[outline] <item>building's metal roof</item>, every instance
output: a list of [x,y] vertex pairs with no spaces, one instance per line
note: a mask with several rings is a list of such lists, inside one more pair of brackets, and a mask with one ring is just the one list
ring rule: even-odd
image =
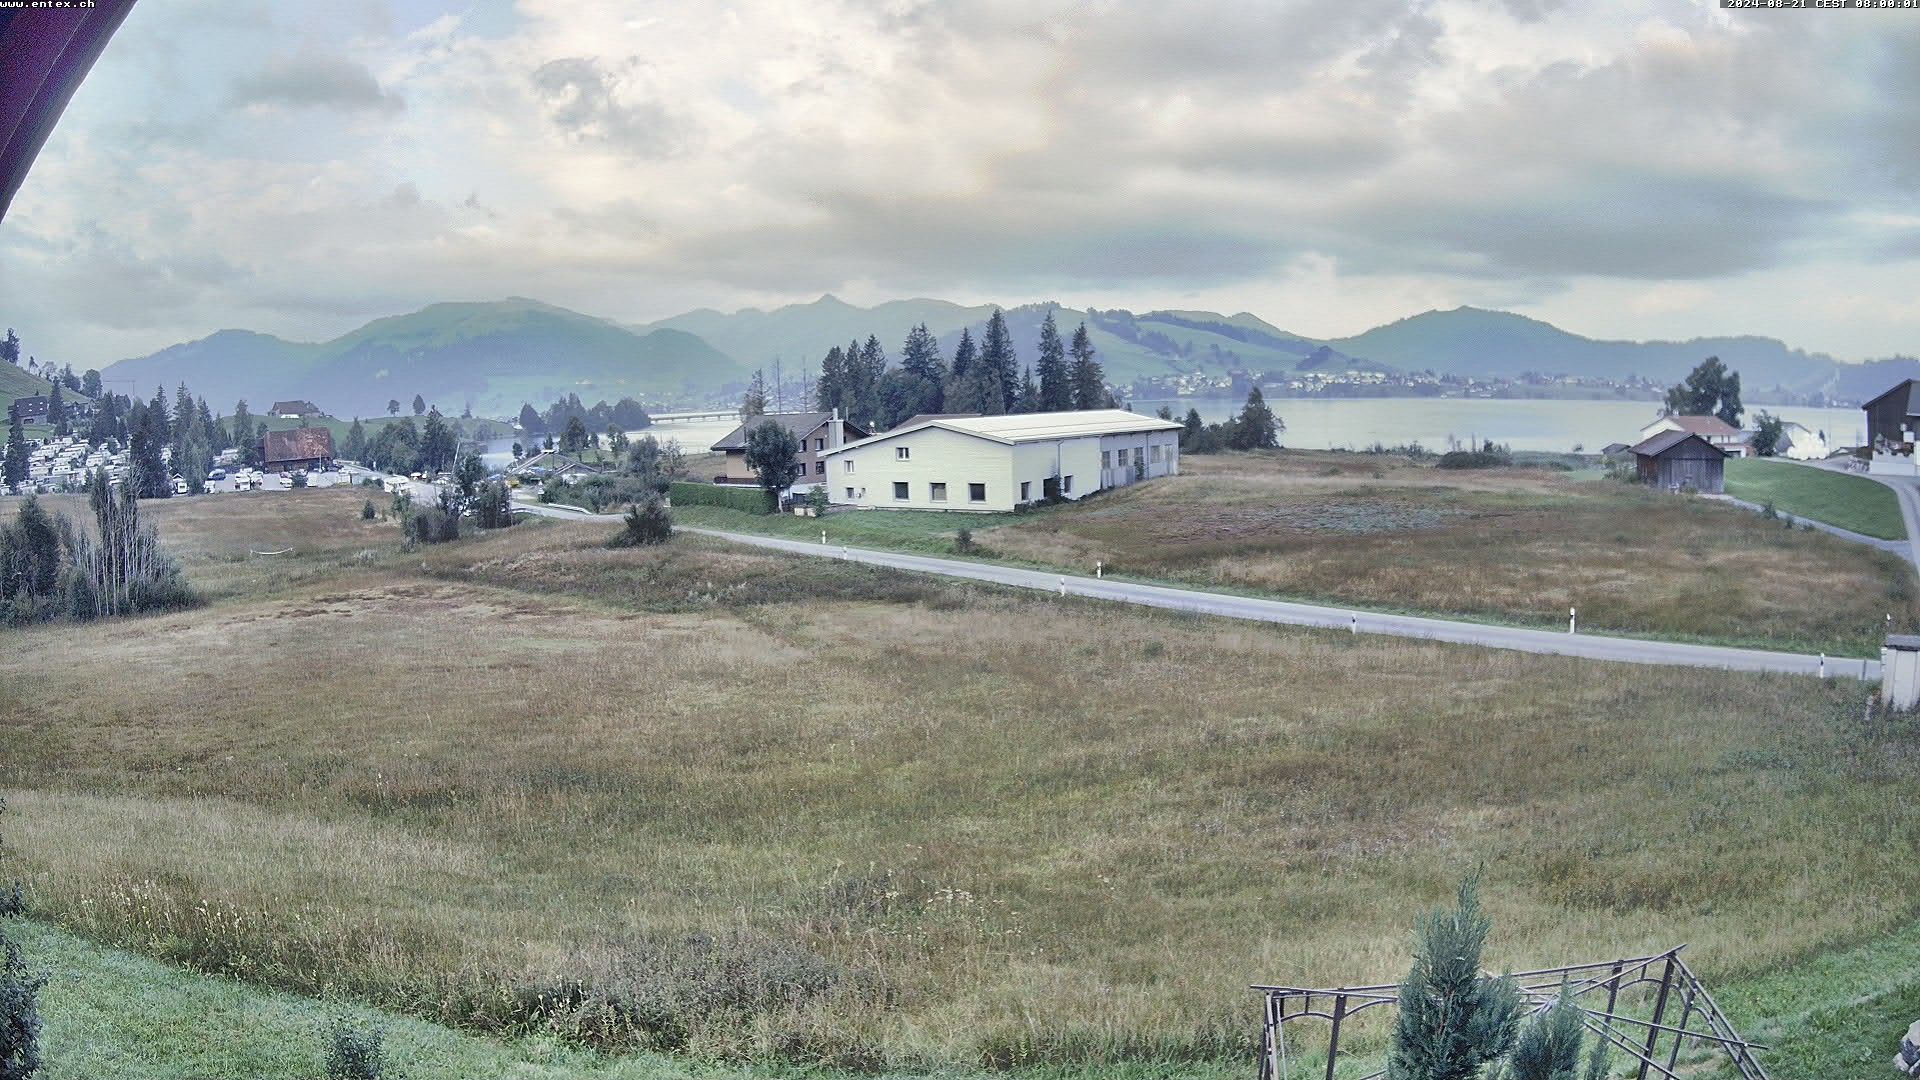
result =
[[986,439],[1008,445],[1030,442],[1142,432],[1182,430],[1181,423],[1119,409],[1103,409],[1066,412],[1039,413],[929,420],[915,426],[905,426],[886,433],[846,444],[841,450],[872,444],[918,431],[935,428]]
[[1863,404],[1863,410],[1870,410],[1881,401],[1894,394],[1904,392],[1905,396],[1904,413],[1908,416],[1920,416],[1920,380],[1908,379],[1899,382]]
[[1714,415],[1670,415],[1662,418],[1677,425],[1680,430],[1707,437],[1733,437],[1741,434],[1740,430]]
[[1906,651],[1920,651],[1920,636],[1912,635],[1887,635],[1885,639],[1885,647]]

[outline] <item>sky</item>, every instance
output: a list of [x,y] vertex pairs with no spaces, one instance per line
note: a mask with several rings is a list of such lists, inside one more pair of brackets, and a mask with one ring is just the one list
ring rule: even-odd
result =
[[917,295],[980,303],[1249,311],[1287,330],[1323,338],[1458,304],[1519,311],[1594,337],[1652,339],[1752,332],[1852,361],[1920,348],[1920,12],[1728,11],[1684,0],[977,0],[694,0],[656,3],[579,0],[140,0],[67,110],[0,229],[0,322],[19,328],[27,353],[84,369],[234,326],[314,341],[433,302],[527,296],[632,324],[699,307],[777,306],[830,293],[859,304]]

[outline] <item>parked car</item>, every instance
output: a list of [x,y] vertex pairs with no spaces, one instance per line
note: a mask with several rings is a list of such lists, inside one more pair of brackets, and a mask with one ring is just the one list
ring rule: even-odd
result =
[[176,477],[173,482],[173,493],[176,495],[184,495],[188,493],[189,489],[188,483],[182,478]]
[[210,471],[208,475],[208,480],[224,480],[227,476],[225,470],[216,468]]

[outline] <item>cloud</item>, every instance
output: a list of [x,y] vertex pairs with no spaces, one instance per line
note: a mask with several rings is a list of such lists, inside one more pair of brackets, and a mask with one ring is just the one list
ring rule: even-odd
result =
[[[1407,315],[1404,304],[1517,303],[1613,337],[1646,325],[1669,337],[1681,318],[1750,318],[1813,348],[1895,351],[1909,322],[1838,319],[1807,305],[1736,301],[1725,282],[1765,280],[1794,297],[1847,261],[1875,263],[1889,301],[1860,311],[1902,311],[1896,271],[1920,258],[1920,228],[1901,220],[1920,181],[1920,125],[1899,105],[1920,88],[1920,35],[1867,20],[1791,20],[1719,11],[1685,0],[1616,0],[1605,9],[1553,0],[1193,0],[865,0],[662,2],[646,9],[551,0],[477,6],[372,0],[338,6],[223,0],[235,17],[185,25],[139,6],[77,97],[0,233],[0,300],[93,347],[140,351],[227,324],[315,337],[428,300],[526,294],[631,321],[672,313],[673,307],[778,302],[861,285],[877,296],[909,291],[1014,301],[1073,294],[1104,306],[1230,306],[1277,319],[1298,310],[1309,334]],[[106,278],[165,300],[122,304],[76,285],[63,260],[78,252]],[[1687,308],[1633,297],[1691,296],[1714,296]],[[227,267],[216,280],[184,268]],[[1338,328],[1312,325],[1337,307]]]
[[270,60],[264,67],[235,81],[231,96],[234,103],[243,106],[310,108],[329,108],[353,111],[392,112],[405,108],[401,97],[385,92],[367,67],[343,57],[310,53],[302,53]]

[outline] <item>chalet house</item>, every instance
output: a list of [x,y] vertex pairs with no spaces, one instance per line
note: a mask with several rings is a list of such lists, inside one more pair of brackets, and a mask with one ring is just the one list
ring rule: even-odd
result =
[[269,431],[263,441],[263,468],[270,471],[297,469],[311,469],[331,461],[334,453],[331,431],[323,427],[303,427],[284,431]]
[[1658,433],[1631,448],[1636,458],[1637,474],[1641,482],[1662,490],[1720,494],[1724,492],[1724,461],[1728,454],[1698,434],[1683,430],[1666,430]]
[[1920,433],[1920,380],[1906,379],[1862,405],[1866,415],[1867,445],[1870,449],[1869,469],[1872,474],[1920,476],[1920,468],[1916,468],[1914,452],[1916,433]]
[[302,400],[276,401],[270,411],[271,415],[284,419],[304,420],[309,416],[320,415],[320,410],[310,402]]
[[1640,438],[1644,441],[1664,431],[1683,431],[1696,435],[1731,456],[1742,457],[1753,456],[1749,433],[1743,432],[1714,415],[1667,415],[1658,417],[1640,430]]
[[43,395],[16,398],[11,407],[17,411],[23,424],[42,424],[47,422],[50,410],[50,398]]
[[1180,423],[1115,409],[928,420],[855,442],[827,454],[828,497],[834,504],[865,508],[886,507],[923,510],[1006,511],[1050,497],[1074,500],[1104,489],[1178,473]]
[[725,454],[723,472],[713,478],[715,483],[757,485],[760,478],[746,463],[747,436],[751,428],[768,421],[780,424],[793,434],[800,446],[792,488],[806,492],[827,480],[826,455],[853,441],[866,438],[870,432],[852,422],[842,419],[836,411],[770,414],[747,420],[711,446],[711,450]]

